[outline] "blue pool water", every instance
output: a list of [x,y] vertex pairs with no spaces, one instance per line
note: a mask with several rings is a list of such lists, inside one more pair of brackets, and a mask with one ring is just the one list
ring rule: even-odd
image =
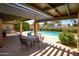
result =
[[40,32],[42,36],[50,35],[51,36],[57,36],[61,33],[60,32],[56,32],[50,31],[40,31],[39,34]]
[[[61,33],[59,32],[48,31],[39,31],[39,33],[43,36],[49,35],[50,36],[57,36]],[[32,32],[34,31],[29,31]]]

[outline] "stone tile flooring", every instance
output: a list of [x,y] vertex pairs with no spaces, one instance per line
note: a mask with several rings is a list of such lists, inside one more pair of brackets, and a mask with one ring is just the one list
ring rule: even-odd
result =
[[[9,36],[5,38],[4,39],[4,45],[1,49],[0,47],[0,56],[78,56],[79,54],[77,52],[73,51],[70,49],[68,49],[64,47],[60,44],[61,45],[57,44],[54,44],[52,45],[45,42],[40,42],[40,50],[37,44],[35,47],[31,48],[29,48],[28,52],[26,46],[21,47],[21,45],[20,41],[18,37],[18,35],[11,35]],[[44,38],[44,40],[45,40],[45,39]]]

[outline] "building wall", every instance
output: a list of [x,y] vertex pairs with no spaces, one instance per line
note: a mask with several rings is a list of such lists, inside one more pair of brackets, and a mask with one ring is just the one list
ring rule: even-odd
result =
[[3,31],[6,31],[8,33],[14,33],[15,31],[14,30],[13,23],[7,22],[9,23],[3,23],[2,26]]

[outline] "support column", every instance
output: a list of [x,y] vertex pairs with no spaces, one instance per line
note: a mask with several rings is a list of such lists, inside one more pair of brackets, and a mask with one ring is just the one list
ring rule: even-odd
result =
[[0,48],[1,48],[3,44],[2,35],[2,19],[0,19]]
[[77,46],[78,52],[79,50],[79,11],[78,13],[78,33],[77,31],[78,35]]
[[23,30],[22,27],[22,21],[20,21],[20,33],[21,35]]
[[36,23],[37,17],[35,17],[34,20],[34,35],[37,35],[39,28],[39,23],[37,21]]

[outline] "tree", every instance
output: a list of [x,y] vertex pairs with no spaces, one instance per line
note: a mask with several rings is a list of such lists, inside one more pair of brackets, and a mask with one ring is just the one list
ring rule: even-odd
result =
[[48,22],[44,22],[44,27],[47,23]]
[[[23,31],[27,31],[30,30],[30,24],[26,22],[22,22],[23,26],[22,25]],[[20,22],[16,22],[18,23],[14,24],[14,28],[16,31],[20,31]]]
[[78,24],[76,20],[74,20],[74,22],[73,26],[78,26]]
[[55,21],[56,23],[60,23],[60,21],[58,20]]
[[71,22],[74,22],[76,24],[77,23],[76,19],[72,19]]
[[58,26],[61,26],[61,22],[60,23],[59,21]]
[[43,27],[48,24],[47,23],[47,21],[46,23],[45,21]]
[[70,26],[70,24],[67,25]]

